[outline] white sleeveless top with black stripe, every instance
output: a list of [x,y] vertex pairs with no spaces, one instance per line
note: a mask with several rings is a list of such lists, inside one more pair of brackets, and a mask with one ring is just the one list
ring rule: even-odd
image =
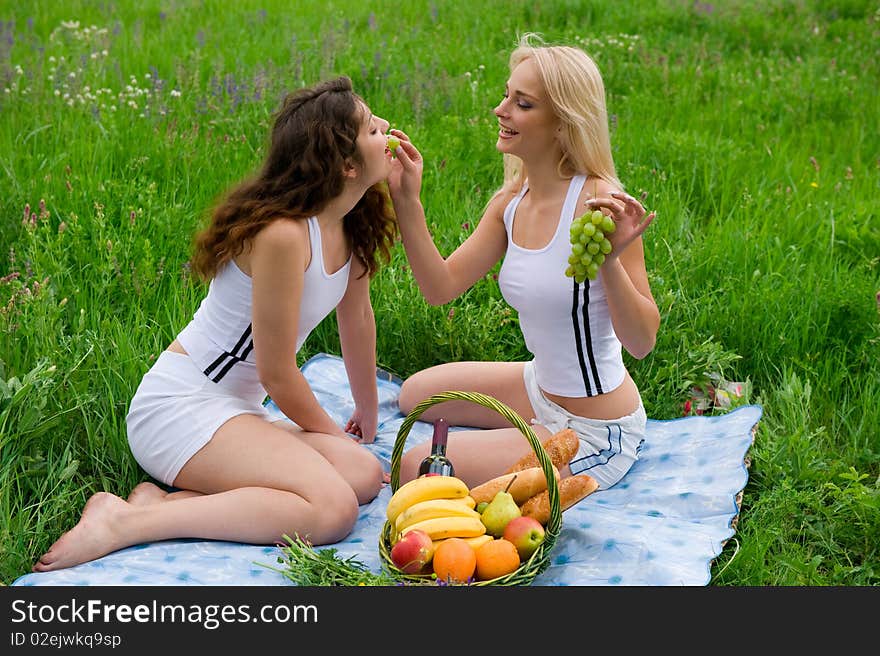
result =
[[[265,399],[266,393],[258,378],[252,333],[252,280],[231,260],[216,275],[209,285],[209,290],[190,322],[176,337],[190,357],[212,382],[237,395],[258,403]],[[320,228],[316,217],[310,217],[308,222],[311,257],[305,273],[296,346],[297,352],[314,328],[337,306],[346,291],[351,263],[351,257],[341,269],[329,275],[324,267]]]
[[499,286],[505,301],[518,312],[520,325],[527,349],[532,353],[537,381],[543,391],[566,397],[582,397],[608,393],[620,385],[625,375],[621,344],[613,329],[600,271],[597,278],[580,284],[565,275],[570,249],[569,228],[578,211],[577,202],[586,179],[582,174],[572,178],[555,233],[547,245],[539,249],[525,249],[514,243],[512,235],[516,209],[528,189],[527,181],[505,209],[503,217],[509,244],[499,274]]

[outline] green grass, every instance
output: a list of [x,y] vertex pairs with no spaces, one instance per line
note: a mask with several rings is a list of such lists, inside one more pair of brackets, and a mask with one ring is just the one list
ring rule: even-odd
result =
[[[124,420],[128,402],[149,364],[190,317],[206,289],[188,276],[189,239],[221,191],[259,165],[272,112],[285,92],[332,75],[347,74],[374,111],[408,132],[426,157],[423,199],[440,248],[448,254],[472,228],[501,174],[492,110],[504,88],[507,55],[521,31],[540,31],[549,41],[579,43],[595,57],[605,76],[618,174],[631,192],[645,192],[658,217],[646,235],[647,266],[663,319],[656,349],[642,361],[627,360],[652,418],[677,418],[690,388],[711,373],[749,384],[745,402],[764,406],[736,534],[712,567],[712,585],[877,585],[880,581],[880,321],[874,295],[880,287],[880,223],[875,203],[880,192],[879,5],[862,0],[770,0],[717,3],[588,1],[534,2],[241,2],[88,2],[39,0],[0,7],[0,491],[0,581],[11,584],[77,517],[87,497],[98,489],[123,494],[144,477],[127,449]],[[491,275],[449,306],[430,307],[420,298],[400,248],[371,288],[379,323],[378,364],[403,376],[450,359],[520,359],[527,355],[516,325]],[[309,339],[300,355],[340,351],[332,314]],[[22,223],[26,205],[35,213],[33,225]]]

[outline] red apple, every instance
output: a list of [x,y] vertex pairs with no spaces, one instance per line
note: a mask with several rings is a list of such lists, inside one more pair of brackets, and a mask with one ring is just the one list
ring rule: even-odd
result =
[[529,558],[538,548],[545,538],[545,530],[542,524],[534,518],[529,516],[514,517],[506,526],[502,538],[512,543],[516,548],[523,562]]
[[403,572],[409,574],[417,574],[421,572],[423,567],[432,560],[434,548],[432,539],[426,532],[418,529],[413,529],[404,534],[394,545],[391,550],[390,557],[394,565]]

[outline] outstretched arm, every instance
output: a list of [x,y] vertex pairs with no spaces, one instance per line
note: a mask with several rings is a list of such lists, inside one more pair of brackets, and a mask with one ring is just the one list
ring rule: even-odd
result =
[[397,157],[389,181],[389,187],[408,261],[420,290],[429,304],[442,305],[458,297],[488,272],[505,252],[507,240],[502,218],[504,198],[500,195],[491,201],[473,233],[446,259],[440,254],[428,229],[420,195],[423,161],[419,152],[402,131],[394,130],[401,143],[396,152]]
[[376,377],[376,334],[375,319],[369,292],[369,276],[361,262],[354,258],[350,270],[348,286],[344,296],[337,306],[337,321],[343,358],[356,408],[345,428],[347,432],[357,435],[361,443],[372,443],[376,437],[378,418],[378,395]]

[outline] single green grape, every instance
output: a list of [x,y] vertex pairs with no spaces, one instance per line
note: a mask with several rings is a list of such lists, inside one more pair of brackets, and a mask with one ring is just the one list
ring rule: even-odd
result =
[[604,233],[609,234],[613,233],[616,229],[616,225],[611,217],[604,215],[601,223],[601,227]]
[[591,235],[584,231],[579,235],[578,239],[579,243],[583,244],[587,244],[591,239]]
[[568,258],[568,263],[573,265],[577,263],[581,260],[580,259],[579,255],[572,253],[571,253]]
[[593,210],[591,217],[591,222],[598,227],[598,226],[602,225],[603,219],[604,221],[605,215],[599,210]]
[[606,238],[600,244],[600,251],[604,254],[609,254],[612,249],[612,245],[610,241]]
[[594,255],[599,253],[600,247],[600,243],[593,241],[586,245],[586,249],[589,253]]
[[572,244],[571,248],[571,252],[576,255],[582,255],[585,249],[584,245],[579,243]]
[[597,229],[595,225],[591,223],[588,223],[583,226],[583,233],[591,237],[595,233],[596,229]]
[[593,259],[593,255],[587,252],[579,257],[579,263],[586,266],[592,263]]
[[601,253],[598,253],[593,256],[593,263],[599,266],[600,266],[604,263],[605,259],[605,255]]
[[595,233],[592,236],[592,241],[597,242],[601,243],[605,238],[604,234],[601,230],[597,229]]
[[574,268],[571,264],[566,268],[565,272],[565,276],[568,277],[574,277],[575,273]]
[[400,145],[400,139],[392,135],[389,135],[387,141],[387,146],[389,150],[393,153]]
[[587,266],[587,274],[590,279],[595,279],[597,276],[599,268],[599,265],[594,262]]

